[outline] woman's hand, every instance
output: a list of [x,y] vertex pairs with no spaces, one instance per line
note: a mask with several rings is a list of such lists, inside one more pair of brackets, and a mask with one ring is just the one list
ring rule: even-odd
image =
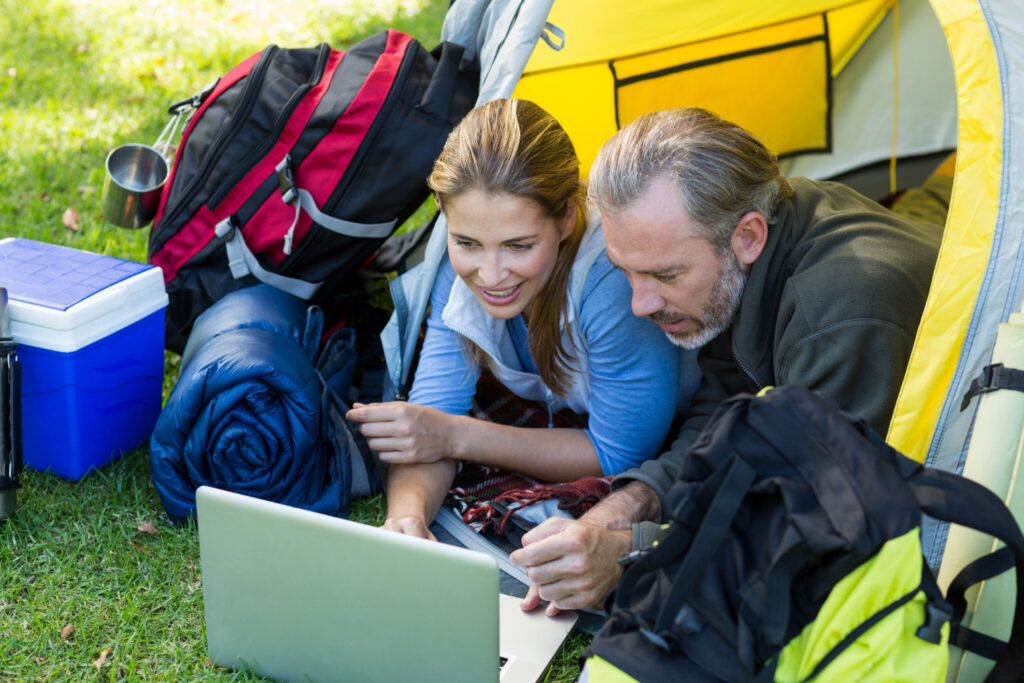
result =
[[387,519],[382,526],[382,528],[399,533],[403,534],[435,541],[438,539],[431,533],[428,526],[422,519],[415,517],[397,517]]
[[436,409],[407,402],[390,402],[365,405],[356,403],[347,414],[348,419],[359,424],[360,431],[367,439],[368,446],[379,454],[382,461],[391,464],[427,464],[454,457],[454,445],[450,427],[452,417]]

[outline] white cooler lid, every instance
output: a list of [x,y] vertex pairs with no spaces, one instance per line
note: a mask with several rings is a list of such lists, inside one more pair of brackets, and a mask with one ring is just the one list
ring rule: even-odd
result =
[[62,246],[20,238],[0,239],[0,286],[7,288],[11,330],[15,343],[61,352],[76,351],[166,307],[168,301],[161,269],[149,265]]

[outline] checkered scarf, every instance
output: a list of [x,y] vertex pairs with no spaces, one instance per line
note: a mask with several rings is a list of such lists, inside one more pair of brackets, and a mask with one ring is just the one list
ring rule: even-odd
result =
[[[544,483],[526,476],[483,465],[465,464],[460,470],[445,502],[455,510],[470,527],[479,532],[493,531],[503,535],[513,515],[517,511],[543,501],[558,499],[558,508],[578,518],[610,491],[610,477],[587,477],[576,481],[560,483]],[[517,397],[486,371],[478,383],[471,415],[479,419],[520,427],[546,428],[550,422],[546,406]],[[552,427],[584,428],[587,418],[565,410],[551,415]]]

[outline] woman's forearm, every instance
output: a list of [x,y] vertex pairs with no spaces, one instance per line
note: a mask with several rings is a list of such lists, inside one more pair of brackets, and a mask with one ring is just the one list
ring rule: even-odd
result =
[[602,476],[602,470],[598,455],[591,440],[581,429],[565,428],[528,428],[503,425],[465,416],[448,416],[450,420],[448,429],[453,458],[497,467],[547,481],[569,481],[588,476]]
[[393,465],[389,468],[387,488],[387,505],[389,518],[411,517],[421,519],[427,526],[432,522],[453,482],[456,469],[455,463],[450,460],[442,460],[435,463],[407,465]]

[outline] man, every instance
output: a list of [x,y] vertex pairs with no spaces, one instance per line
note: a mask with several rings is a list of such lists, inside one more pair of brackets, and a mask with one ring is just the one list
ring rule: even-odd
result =
[[[524,548],[510,555],[513,562],[527,568],[532,586],[522,608],[533,609],[542,599],[549,601],[548,612],[597,605],[614,587],[621,574],[618,558],[652,541],[658,526],[646,522],[661,520],[666,493],[690,447],[717,406],[732,395],[774,385],[799,384],[824,393],[846,411],[865,419],[885,435],[910,353],[929,286],[941,235],[941,226],[907,219],[839,184],[783,178],[773,155],[748,132],[703,110],[689,108],[646,114],[617,133],[601,150],[591,172],[590,195],[601,210],[609,260],[627,274],[633,290],[632,313],[650,318],[680,348],[700,348],[701,385],[673,446],[658,458],[615,478],[613,493],[578,520],[551,518],[524,536]],[[949,181],[939,191],[948,206]]]

